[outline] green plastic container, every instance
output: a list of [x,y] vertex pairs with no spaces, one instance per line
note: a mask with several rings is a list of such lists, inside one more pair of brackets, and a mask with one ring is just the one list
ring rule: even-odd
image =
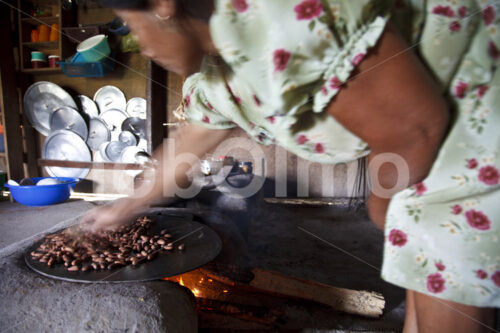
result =
[[97,62],[109,56],[111,52],[107,38],[107,36],[100,34],[89,38],[80,43],[77,47],[77,51],[83,58],[87,62]]
[[31,60],[34,61],[46,61],[47,59],[45,54],[41,52],[37,51],[32,51],[31,54]]

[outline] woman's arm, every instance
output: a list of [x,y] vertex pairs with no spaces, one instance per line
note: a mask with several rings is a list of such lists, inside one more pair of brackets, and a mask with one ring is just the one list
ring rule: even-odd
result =
[[[160,200],[166,199],[165,193],[175,193],[175,188],[186,186],[188,182],[186,174],[190,167],[188,164],[173,165],[173,161],[169,158],[168,154],[163,153],[164,149],[168,149],[165,141],[154,153],[153,156],[158,162],[155,172],[150,175],[151,178],[149,182],[144,182],[152,185],[139,188],[134,195],[126,198],[117,200],[111,204],[93,209],[84,216],[81,222],[91,224],[93,230],[113,228],[127,222],[135,217],[139,213],[151,204]],[[177,130],[173,138],[175,145],[175,155],[186,153],[194,154],[196,157],[201,158],[208,152],[215,148],[220,143],[231,133],[231,130],[212,130],[191,124],[187,124]]]
[[[389,25],[378,43],[360,65],[358,70],[343,88],[328,107],[328,112],[345,127],[366,142],[371,148],[370,160],[378,154],[388,152],[399,154],[408,163],[410,174],[409,183],[403,187],[393,189],[395,193],[410,185],[422,181],[427,175],[435,159],[447,130],[449,121],[449,112],[445,101],[440,94],[436,84],[420,60],[416,57],[396,30]],[[385,215],[390,198],[382,198],[372,194],[369,200],[368,205],[370,216],[379,227],[384,227]],[[397,175],[395,167],[385,163],[379,170],[370,170],[371,178],[378,177],[378,183],[385,188],[392,188],[397,182]]]

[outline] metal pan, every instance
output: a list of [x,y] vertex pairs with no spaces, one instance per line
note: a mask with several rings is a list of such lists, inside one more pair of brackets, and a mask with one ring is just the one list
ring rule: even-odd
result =
[[126,119],[125,119],[122,124],[121,129],[124,131],[129,131],[131,132],[138,137],[142,139],[146,139],[146,124],[145,120],[138,117],[131,117]]
[[93,100],[88,97],[84,95],[80,95],[78,96],[81,106],[81,111],[85,114],[91,119],[99,116],[99,112],[98,108],[96,104]]
[[101,144],[107,142],[111,140],[111,134],[106,124],[102,119],[98,118],[91,118],[89,121],[89,133],[87,143],[93,151],[98,151]]
[[104,151],[106,159],[112,162],[119,162],[122,151],[129,146],[125,143],[118,141],[112,141],[105,147]]
[[128,131],[122,131],[119,135],[119,141],[120,141],[128,145],[129,146],[136,146],[137,144],[137,139],[135,135],[132,132]]
[[122,125],[127,118],[126,113],[118,109],[110,109],[100,113],[99,119],[101,119],[106,123],[111,133],[111,140],[115,141],[119,141],[119,135],[122,130]]
[[169,254],[160,253],[151,261],[141,263],[135,267],[129,266],[104,271],[70,272],[61,264],[50,267],[37,261],[32,260],[30,253],[38,248],[42,240],[35,243],[25,251],[25,262],[31,269],[40,274],[50,278],[74,282],[93,283],[107,283],[148,281],[161,279],[190,271],[202,266],[211,261],[218,255],[222,248],[222,243],[218,235],[206,225],[193,221],[192,217],[184,217],[163,214],[150,216],[154,222],[151,228],[151,234],[159,234],[162,229],[167,229],[175,241],[175,245],[185,244],[185,251],[181,252],[177,250]]
[[[42,152],[42,158],[45,159],[91,162],[91,154],[88,147],[81,137],[73,132],[66,130],[59,130],[50,134],[46,139],[43,145]],[[64,177],[85,178],[88,174],[90,170],[87,168],[70,168],[47,166],[44,168],[51,177]]]
[[94,95],[94,100],[98,106],[101,113],[102,113],[110,109],[118,109],[125,112],[126,106],[126,100],[125,96],[122,91],[118,88],[114,86],[109,85],[101,87]]
[[70,107],[65,106],[58,109],[51,114],[50,119],[50,124],[51,132],[64,129],[71,131],[79,135],[84,141],[87,140],[88,134],[88,130],[87,125],[85,121],[78,111]]
[[146,119],[146,114],[147,106],[146,101],[144,98],[136,97],[129,100],[126,105],[126,113],[131,117],[138,117],[142,119]]
[[36,82],[28,88],[23,98],[24,112],[32,126],[45,136],[49,135],[50,131],[50,115],[56,110],[64,106],[67,106],[76,109],[77,107],[73,99],[64,89],[53,83],[44,81]]

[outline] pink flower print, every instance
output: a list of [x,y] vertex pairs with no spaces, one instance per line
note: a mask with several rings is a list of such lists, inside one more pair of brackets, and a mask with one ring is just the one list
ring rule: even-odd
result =
[[458,21],[454,21],[449,24],[449,29],[451,32],[455,32],[460,31],[461,27],[461,25]]
[[452,213],[455,215],[459,215],[462,211],[463,210],[461,206],[457,204],[452,207]]
[[487,278],[488,276],[487,272],[481,269],[480,269],[476,271],[476,274],[477,278],[482,279],[482,280]]
[[499,183],[500,175],[498,170],[495,166],[489,165],[487,166],[481,167],[479,170],[479,175],[478,177],[480,181],[488,185],[496,185]]
[[361,63],[365,56],[365,53],[358,53],[351,59],[351,63],[355,66],[357,66]]
[[496,60],[500,57],[500,53],[495,44],[491,41],[490,41],[488,45],[488,52],[491,57],[495,60]]
[[462,98],[465,96],[465,93],[469,86],[468,84],[462,81],[459,81],[457,85],[456,85],[454,89],[455,95],[456,97],[461,99]]
[[477,93],[479,98],[482,98],[487,91],[488,91],[489,87],[486,85],[482,85],[478,87]]
[[202,119],[202,122],[206,123],[210,123],[210,120],[208,116],[204,116]]
[[331,78],[329,82],[330,84],[330,88],[331,88],[335,90],[341,89],[340,88],[342,84],[342,82],[338,79],[339,78],[335,76]]
[[214,109],[212,105],[208,102],[206,103],[208,104],[206,104],[209,110],[213,111]]
[[466,6],[461,6],[458,10],[458,14],[460,18],[464,18],[467,14],[468,9],[467,8]]
[[455,13],[454,12],[450,6],[445,6],[439,5],[435,7],[434,7],[432,11],[433,14],[441,15],[443,16],[450,17],[454,17]]
[[319,16],[320,15],[322,10],[322,6],[319,2],[318,0],[303,0],[303,1],[294,7],[294,12],[295,10],[297,20],[309,20]]
[[495,271],[491,277],[492,280],[496,286],[500,288],[500,271]]
[[251,122],[249,122],[249,126],[252,130],[256,127],[255,123]]
[[234,100],[237,105],[241,105],[241,98],[237,96],[233,96]]
[[274,124],[275,122],[275,118],[274,116],[270,116],[266,118],[271,124]]
[[390,241],[393,246],[403,247],[407,242],[407,234],[402,231],[398,229],[392,229],[389,234],[388,237],[389,243]]
[[475,169],[478,165],[478,163],[476,159],[474,158],[470,158],[472,159],[467,160],[467,168],[471,169]]
[[495,11],[492,5],[490,5],[488,6],[482,10],[482,17],[485,24],[488,25],[490,24],[494,21],[495,17]]
[[296,140],[299,145],[302,145],[309,141],[309,139],[303,134],[302,134],[298,136]]
[[253,97],[253,99],[256,105],[260,107],[261,105],[261,103],[258,97],[254,94]]
[[475,229],[482,230],[482,231],[489,230],[490,228],[491,223],[489,219],[485,214],[480,211],[477,211],[472,209],[465,212],[465,216],[469,225],[473,228]]
[[439,293],[443,292],[446,288],[445,287],[445,280],[440,273],[435,273],[427,276],[427,281],[426,285],[429,292],[435,293]]
[[443,271],[447,268],[446,267],[443,263],[442,265],[442,262],[435,262],[435,266],[438,270],[439,271]]
[[415,192],[417,196],[420,196],[424,194],[427,190],[427,188],[423,182],[419,182],[421,183],[416,183],[414,186],[416,192]]
[[191,102],[191,98],[189,97],[191,97],[189,94],[185,96],[184,99],[184,105],[187,109],[189,107]]
[[284,49],[278,49],[274,51],[273,56],[273,61],[275,69],[276,72],[283,71],[286,67],[291,56],[291,53],[287,51]]
[[248,8],[248,5],[246,0],[232,0],[232,3],[234,8],[237,12],[241,13],[245,12]]
[[324,86],[322,86],[321,89],[321,93],[325,96],[327,95],[328,91],[326,87]]
[[325,149],[323,144],[321,143],[316,143],[315,147],[315,151],[316,153],[321,154],[325,152]]

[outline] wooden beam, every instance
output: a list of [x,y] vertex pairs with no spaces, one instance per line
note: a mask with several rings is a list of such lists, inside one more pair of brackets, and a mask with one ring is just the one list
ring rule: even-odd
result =
[[23,144],[22,137],[19,98],[17,90],[16,70],[15,70],[13,34],[11,18],[11,9],[4,4],[0,4],[0,30],[3,34],[2,39],[2,52],[0,52],[0,69],[1,91],[1,105],[4,117],[4,123],[7,159],[8,174],[11,179],[20,179],[24,178],[23,155]]
[[42,167],[46,166],[50,166],[72,168],[100,169],[111,170],[143,170],[147,168],[147,166],[140,164],[121,163],[103,162],[90,162],[72,161],[58,160],[38,159],[38,165]]
[[166,128],[162,125],[167,122],[167,90],[168,74],[163,68],[151,61],[148,61],[147,70],[146,93],[147,107],[146,130],[146,135],[148,143],[148,153],[151,153],[162,144],[164,138],[167,135]]

